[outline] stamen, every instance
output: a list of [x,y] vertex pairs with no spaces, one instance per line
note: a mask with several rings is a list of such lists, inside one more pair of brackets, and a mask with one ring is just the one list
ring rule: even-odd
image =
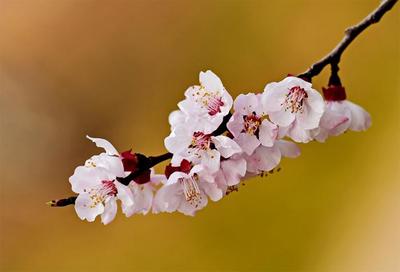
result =
[[183,189],[186,201],[188,201],[193,207],[197,208],[202,199],[200,189],[194,176],[190,178],[182,179],[180,181],[183,187]]
[[244,128],[242,132],[249,133],[247,134],[253,135],[257,134],[260,126],[262,122],[262,118],[257,116],[255,112],[253,112],[253,113],[243,117],[244,121]]
[[192,95],[195,97],[195,101],[200,104],[201,107],[207,109],[209,115],[212,116],[216,115],[216,114],[221,112],[221,107],[224,106],[224,102],[222,101],[222,97],[218,91],[214,91],[214,92],[206,90],[203,86],[201,86],[199,91],[198,91]]
[[202,150],[206,150],[210,149],[211,141],[211,135],[209,134],[205,134],[202,132],[195,132],[193,135],[191,145],[188,147],[195,151],[195,154]]
[[107,199],[111,197],[115,197],[117,195],[118,191],[114,183],[114,181],[105,180],[101,182],[103,183],[102,184],[90,189],[88,192],[90,198],[91,198],[92,202],[90,206],[90,208],[94,208],[95,207],[100,203],[104,203]]
[[290,110],[292,114],[293,113],[297,113],[298,112],[302,113],[304,109],[303,107],[304,105],[304,99],[308,98],[308,95],[304,89],[299,86],[295,86],[290,89],[288,94],[286,96],[285,100],[282,104],[283,107],[284,105],[284,111]]

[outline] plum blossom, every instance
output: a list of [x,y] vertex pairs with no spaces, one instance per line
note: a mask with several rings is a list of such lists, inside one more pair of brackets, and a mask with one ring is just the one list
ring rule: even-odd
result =
[[86,161],[84,166],[78,166],[69,180],[72,186],[74,192],[79,194],[75,203],[75,209],[79,217],[92,223],[98,215],[101,215],[101,220],[103,224],[107,224],[113,220],[117,212],[117,199],[121,200],[123,207],[128,207],[134,204],[133,196],[129,188],[116,180],[116,178],[125,176],[123,164],[121,158],[115,148],[105,139],[86,137],[91,140],[99,147],[104,148],[105,152],[92,157]]
[[312,133],[315,139],[320,142],[324,142],[329,136],[337,136],[348,130],[361,131],[368,129],[371,124],[371,119],[369,113],[364,110],[363,108],[348,100],[346,98],[345,88],[343,86],[331,85],[327,88],[323,88],[323,91],[326,105],[326,109],[321,119],[320,126],[312,131]]
[[286,127],[287,135],[297,142],[307,142],[311,140],[310,130],[318,127],[321,118],[325,107],[322,97],[317,91],[313,89],[311,83],[305,81],[296,77],[290,76],[279,82],[273,82],[266,85],[262,98],[262,102],[264,105],[271,121],[282,128]]
[[188,120],[194,117],[199,117],[199,120],[205,124],[204,130],[206,133],[210,133],[216,129],[222,123],[223,119],[229,112],[233,103],[233,99],[224,87],[219,77],[209,70],[205,72],[200,72],[199,79],[200,85],[191,86],[186,90],[185,95],[186,99],[178,103],[178,106],[185,115],[175,113],[175,117],[182,118]]
[[233,135],[235,140],[247,155],[251,155],[258,146],[260,145],[268,147],[272,147],[278,134],[278,127],[267,119],[266,109],[261,102],[261,95],[257,95],[253,93],[245,94],[241,94],[235,99],[234,106],[235,111],[231,118],[227,124],[228,129]]
[[219,170],[221,157],[228,158],[233,155],[241,152],[240,146],[234,141],[228,137],[223,135],[215,136],[204,131],[198,129],[196,122],[182,123],[174,129],[169,136],[165,138],[164,143],[168,151],[174,154],[173,162],[178,158],[185,158],[194,163],[203,165],[205,169],[211,173],[214,173]]
[[208,202],[208,197],[214,201],[218,201],[223,197],[222,190],[218,188],[216,184],[202,178],[200,173],[205,169],[200,165],[192,165],[189,161],[184,159],[178,166],[169,166],[166,170],[166,175],[168,179],[156,193],[153,206],[153,213],[166,212],[172,213],[170,212],[178,211],[186,215],[194,216],[195,212],[205,207]]

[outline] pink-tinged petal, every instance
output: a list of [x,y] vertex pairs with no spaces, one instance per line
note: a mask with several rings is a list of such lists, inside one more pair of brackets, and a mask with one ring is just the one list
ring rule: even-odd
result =
[[222,199],[223,195],[222,189],[218,188],[217,184],[213,183],[200,183],[200,186],[212,201],[217,201],[221,199]]
[[117,204],[114,198],[106,202],[105,206],[104,211],[101,215],[101,220],[104,225],[106,225],[110,223],[110,222],[114,220],[117,213]]
[[259,146],[255,151],[253,155],[250,156],[246,158],[247,164],[247,170],[248,172],[257,173],[261,171],[269,171],[276,167],[279,163],[281,158],[281,154],[279,149],[277,146],[269,147]]
[[230,157],[235,154],[239,153],[242,151],[239,145],[233,140],[225,136],[219,135],[221,136],[216,136],[211,138],[211,139],[214,144],[216,148],[220,153],[222,157],[226,158]]
[[198,173],[204,170],[204,167],[201,165],[194,165],[192,169],[190,171],[188,176],[193,176],[193,175]]
[[197,204],[197,206],[195,206],[191,204],[185,200],[181,202],[177,210],[185,215],[190,216],[194,216],[196,211],[197,211],[203,208],[207,205],[208,201],[208,199],[206,195],[202,192],[201,195],[201,199]]
[[184,198],[182,190],[180,184],[175,183],[177,184],[169,185],[165,185],[160,188],[157,192],[154,198],[153,209],[153,213],[165,212],[169,212],[170,213],[176,211],[178,207]]
[[173,127],[174,127],[183,123],[185,123],[186,119],[186,115],[182,111],[178,110],[176,110],[170,113],[168,118],[169,124]]
[[323,112],[317,112],[312,109],[309,105],[305,104],[303,108],[303,112],[297,114],[297,123],[301,128],[306,129],[313,129],[318,127],[319,125],[320,120],[322,116]]
[[311,133],[310,135],[310,130],[305,130],[304,128],[300,127],[297,121],[291,126],[291,127],[288,132],[288,136],[293,140],[296,142],[299,142],[306,143],[312,140]]
[[276,142],[276,144],[280,151],[282,156],[291,158],[295,158],[299,156],[301,153],[300,149],[295,143],[288,141],[284,140],[280,140]]
[[80,166],[75,169],[75,170],[73,175],[69,178],[69,182],[71,183],[72,189],[75,193],[83,193],[89,189],[101,184],[102,180],[106,180],[108,177],[106,169],[97,167],[96,168],[92,167]]
[[228,93],[228,91],[224,89],[224,91],[222,93],[222,99],[224,103],[224,104],[221,108],[221,115],[225,116],[226,115],[230,112],[231,109],[233,104],[233,100],[232,96]]
[[238,137],[241,132],[242,132],[244,128],[244,124],[243,115],[237,112],[235,112],[230,119],[227,124],[227,127],[234,137]]
[[259,100],[257,96],[253,93],[248,93],[250,94],[241,94],[235,99],[234,106],[235,113],[238,113],[242,115],[246,115],[251,114],[258,111],[259,104]]
[[245,159],[241,158],[237,158],[239,159],[232,159],[226,160],[221,162],[221,166],[225,181],[228,186],[236,185],[240,183],[242,177],[244,177],[246,173],[246,168],[247,164]]
[[[178,103],[178,108],[185,114],[189,116],[197,114],[201,109],[200,108],[198,104],[191,100],[192,99],[186,98],[188,99],[183,100]],[[176,121],[174,120],[173,120],[171,121]]]
[[288,86],[292,87],[294,86],[298,86],[304,89],[308,89],[312,88],[312,84],[311,83],[304,80],[298,77],[290,76],[288,76],[283,80],[278,83],[282,84],[284,86]]
[[283,110],[283,109],[282,105],[285,100],[286,97],[289,92],[289,88],[282,86],[275,82],[266,85],[264,91],[261,96],[261,102],[263,106],[263,107],[268,113],[275,112]]
[[264,120],[259,128],[259,139],[262,145],[269,147],[273,146],[278,134],[278,127],[274,124],[268,121],[269,120]]
[[205,152],[204,153],[201,159],[201,163],[210,173],[214,173],[218,171],[220,166],[220,152],[219,152],[216,150],[209,150]]
[[130,206],[134,204],[134,198],[132,193],[128,186],[126,186],[116,181],[114,183],[117,189],[117,198],[121,201],[124,206]]
[[105,150],[108,155],[120,156],[118,152],[110,142],[104,139],[100,138],[94,138],[87,136],[86,136],[88,139],[95,143],[97,147],[102,148]]
[[308,104],[313,111],[319,113],[323,113],[325,109],[325,103],[323,99],[323,98],[319,92],[313,89],[309,89],[307,90],[306,91],[308,96],[305,102],[307,104]]
[[271,121],[279,126],[286,127],[293,123],[295,119],[296,115],[288,110],[287,110],[281,109],[283,110],[272,112],[270,112],[269,115]]
[[179,180],[182,179],[186,179],[190,178],[189,175],[183,172],[177,172],[179,171],[172,173],[168,179],[165,185],[170,185],[178,183]]
[[321,143],[324,143],[329,136],[329,130],[322,127],[318,127],[318,128],[311,130],[310,133],[311,137],[315,140]]
[[104,212],[104,207],[102,203],[98,203],[97,205],[93,206],[93,202],[89,194],[83,193],[84,194],[79,194],[75,202],[75,210],[80,219],[85,220],[85,219],[90,222],[94,221],[96,217]]
[[222,82],[218,76],[211,71],[209,70],[205,71],[207,72],[200,72],[199,79],[200,83],[206,90],[215,91],[221,90],[224,88]]
[[363,131],[369,128],[371,124],[371,119],[370,114],[361,107],[358,105],[347,100],[343,101],[351,113],[351,121],[349,129],[355,131]]
[[248,134],[246,133],[241,133],[235,140],[241,148],[246,154],[251,155],[254,151],[260,144],[260,142],[257,137],[258,136]]
[[176,132],[172,132],[169,136],[164,139],[164,144],[167,150],[172,153],[180,153],[184,151],[184,150],[188,148],[191,142],[191,137],[187,135],[178,135],[174,133]]

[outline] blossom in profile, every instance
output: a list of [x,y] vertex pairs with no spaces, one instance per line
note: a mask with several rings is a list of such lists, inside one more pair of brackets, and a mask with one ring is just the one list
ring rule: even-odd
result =
[[346,94],[344,86],[331,85],[326,88],[323,88],[323,92],[326,105],[326,109],[321,119],[320,126],[312,131],[314,137],[318,142],[323,142],[330,136],[337,136],[348,130],[357,131],[363,131],[369,128],[371,124],[371,118],[368,112],[358,105],[346,99]]
[[282,128],[286,127],[287,136],[288,136],[297,142],[307,142],[311,140],[310,130],[318,127],[321,118],[324,112],[325,106],[322,96],[317,91],[313,89],[311,83],[296,77],[290,76],[279,82],[274,82],[267,84],[262,95],[262,102],[264,105],[271,121]]

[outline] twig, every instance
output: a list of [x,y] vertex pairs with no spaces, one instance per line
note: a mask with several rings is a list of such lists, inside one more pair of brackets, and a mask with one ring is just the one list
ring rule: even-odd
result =
[[384,14],[390,10],[394,6],[398,0],[386,0],[381,2],[380,6],[377,8],[360,22],[356,25],[349,28],[345,30],[345,36],[335,48],[327,55],[319,61],[313,64],[308,70],[303,73],[297,76],[303,78],[306,80],[311,81],[313,77],[319,74],[323,69],[323,68],[329,64],[336,66],[338,71],[338,63],[340,62],[341,56],[344,51],[358,35],[371,25],[380,21]]
[[[329,84],[340,85],[340,79],[338,75],[339,67],[338,65],[342,54],[352,41],[363,31],[372,24],[379,22],[383,15],[393,7],[398,0],[387,0],[382,1],[381,5],[371,13],[363,20],[358,24],[349,28],[345,31],[346,35],[342,40],[329,54],[319,61],[315,63],[305,72],[297,76],[310,81],[312,78],[320,73],[324,67],[330,64],[332,69],[331,78],[330,76]],[[158,164],[172,158],[172,153],[166,153],[161,155],[147,157],[141,154],[137,154],[140,158],[140,163],[138,169],[132,172],[126,177],[118,177],[117,180],[121,183],[127,185],[133,180],[141,175],[146,171]],[[49,205],[53,207],[61,207],[74,204],[77,196],[73,196],[65,199],[53,200],[47,203]],[[228,114],[224,119],[223,123],[220,126],[213,134],[214,136],[222,134],[227,130],[226,125],[232,114]]]

